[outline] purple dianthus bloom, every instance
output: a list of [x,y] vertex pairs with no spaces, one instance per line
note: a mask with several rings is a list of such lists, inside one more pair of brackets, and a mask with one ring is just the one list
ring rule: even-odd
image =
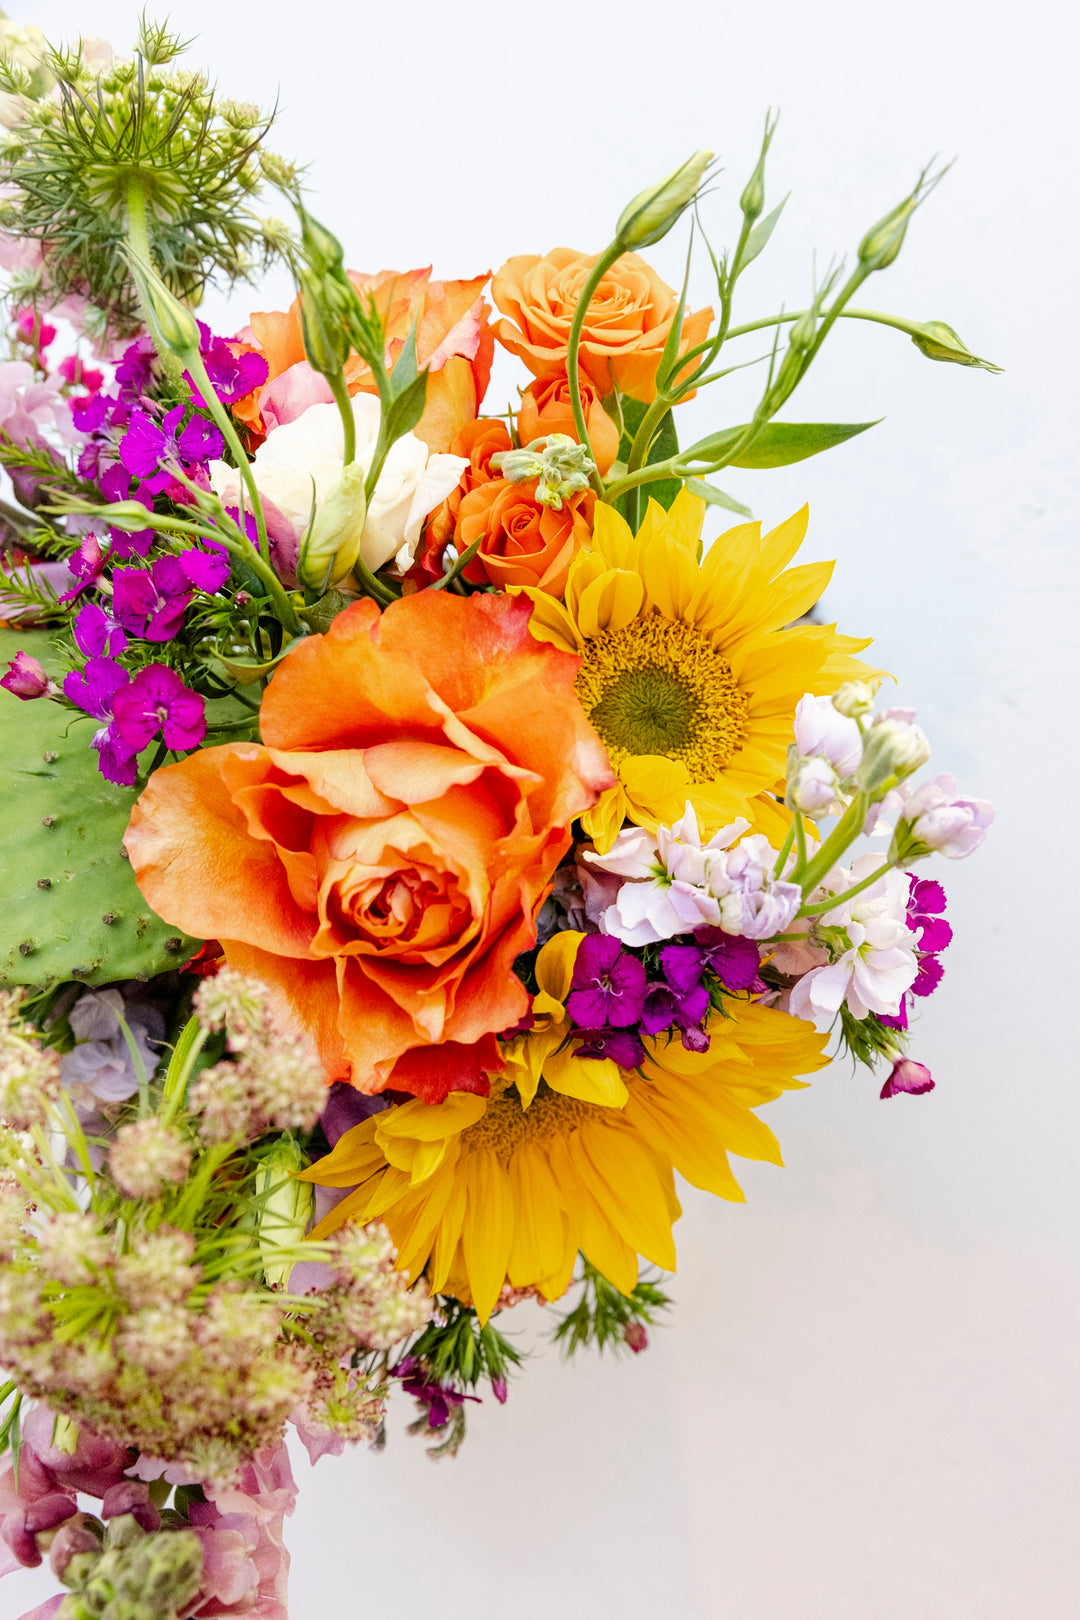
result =
[[644,1060],[645,1054],[642,1042],[635,1030],[626,1028],[596,1028],[577,1031],[583,1038],[582,1044],[576,1048],[575,1055],[582,1058],[611,1059],[621,1068],[632,1069],[640,1065]]
[[760,964],[759,950],[756,940],[745,936],[729,934],[718,928],[703,928],[696,931],[695,936],[699,946],[706,952],[708,966],[724,988],[732,992],[745,991],[756,994],[762,992],[766,987],[757,974]]
[[936,954],[948,946],[952,939],[952,930],[941,914],[946,910],[946,898],[943,886],[939,881],[922,879],[911,875],[911,889],[907,909],[907,920],[909,928],[920,933],[918,947],[920,951]]
[[137,772],[136,756],[127,746],[119,732],[116,721],[112,720],[107,726],[100,729],[92,738],[91,745],[98,754],[98,769],[105,779],[119,786],[130,786],[134,784]]
[[181,551],[177,559],[185,576],[191,585],[208,594],[218,591],[229,577],[230,565],[227,552],[224,547],[209,542],[205,550],[195,547]]
[[583,1028],[593,1029],[607,1027],[623,1028],[634,1025],[641,1016],[647,984],[645,969],[640,961],[623,950],[621,943],[612,936],[590,935],[581,940],[575,960],[567,1009],[573,1023]]
[[435,1429],[444,1427],[449,1419],[451,1406],[460,1406],[467,1400],[479,1403],[480,1397],[464,1395],[449,1385],[436,1383],[427,1372],[424,1363],[414,1356],[406,1356],[391,1371],[391,1376],[400,1378],[404,1390],[427,1408],[429,1427]]
[[80,650],[89,658],[112,658],[123,652],[127,645],[127,637],[124,631],[102,607],[95,603],[84,605],[76,616],[73,627],[75,641]]
[[167,555],[156,558],[149,571],[132,566],[116,569],[113,575],[113,603],[116,619],[128,632],[151,641],[163,642],[171,639],[179,629],[193,593],[192,587],[179,557]]
[[116,380],[122,397],[129,400],[139,399],[149,390],[157,361],[156,347],[151,337],[146,335],[139,338],[125,350],[116,368]]
[[168,749],[182,751],[196,748],[204,737],[206,728],[204,699],[184,685],[179,676],[167,666],[152,664],[139,671],[122,691],[117,693],[114,705],[115,724],[121,741],[133,754],[141,751],[160,731]]
[[[262,356],[254,352],[236,353],[229,340],[213,337],[205,323],[200,322],[200,351],[207,375],[217,397],[223,404],[232,404],[266,384],[269,373],[268,364]],[[194,380],[185,372],[185,377],[191,389],[196,403],[205,407],[205,403]]]
[[95,657],[90,659],[82,671],[71,670],[63,681],[63,694],[75,705],[94,718],[107,719],[112,715],[114,698],[129,682],[128,672],[110,659]]
[[44,668],[37,659],[20,650],[9,663],[8,669],[0,679],[1,686],[23,701],[39,698],[47,694],[51,684]]
[[81,542],[77,550],[69,560],[69,574],[74,582],[70,589],[59,597],[59,602],[65,604],[76,599],[85,590],[94,584],[101,575],[108,560],[108,553],[103,550],[96,535],[89,532]]
[[928,1068],[924,1065],[906,1057],[900,1057],[894,1063],[892,1070],[883,1087],[880,1096],[883,1100],[903,1092],[916,1095],[924,1094],[935,1088],[935,1083]]
[[159,470],[177,462],[203,464],[222,455],[223,439],[217,427],[198,416],[193,417],[184,428],[179,428],[187,406],[180,404],[166,414],[159,425],[148,412],[137,407],[132,411],[127,430],[119,446],[120,461],[129,472],[153,484],[168,482],[168,472]]

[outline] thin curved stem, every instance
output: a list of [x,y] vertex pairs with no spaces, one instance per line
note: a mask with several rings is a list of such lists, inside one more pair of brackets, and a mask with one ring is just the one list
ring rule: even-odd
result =
[[[624,250],[617,242],[612,242],[599,257],[586,281],[574,311],[568,336],[567,359],[567,375],[573,416],[579,443],[588,449],[590,456],[595,460],[580,396],[579,350],[582,330],[588,309],[604,275],[623,254]],[[602,480],[594,469],[590,479],[597,494],[606,499]]]

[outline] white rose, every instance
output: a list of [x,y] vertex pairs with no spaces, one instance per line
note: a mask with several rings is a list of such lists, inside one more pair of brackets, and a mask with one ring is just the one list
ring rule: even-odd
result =
[[[425,517],[454,490],[467,463],[463,457],[430,453],[424,443],[410,432],[397,440],[389,452],[369,504],[359,556],[369,569],[376,570],[394,557],[402,571],[411,565]],[[252,470],[260,495],[273,503],[301,536],[311,517],[312,504],[322,502],[340,482],[344,465],[344,431],[337,405],[321,403],[309,406],[298,418],[273,430],[253,457]],[[375,395],[359,394],[351,400],[356,428],[356,462],[366,470],[371,466],[378,435],[381,405]],[[226,505],[240,505],[240,482],[237,470],[220,461],[209,464],[212,489]]]

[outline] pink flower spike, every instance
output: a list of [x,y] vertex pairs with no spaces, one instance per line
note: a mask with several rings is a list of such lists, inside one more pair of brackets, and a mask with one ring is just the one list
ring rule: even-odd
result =
[[0,678],[0,686],[24,701],[42,697],[50,692],[52,685],[40,661],[20,650],[10,662],[7,672]]
[[889,1098],[901,1093],[916,1095],[926,1094],[936,1086],[928,1067],[909,1058],[901,1057],[894,1064],[891,1072],[880,1093],[881,1099]]

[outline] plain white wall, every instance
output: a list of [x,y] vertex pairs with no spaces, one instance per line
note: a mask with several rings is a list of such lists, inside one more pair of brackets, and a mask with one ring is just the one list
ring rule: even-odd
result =
[[[786,218],[741,298],[737,319],[804,301],[815,248],[822,263],[898,201],[934,152],[961,160],[912,227],[903,256],[862,301],[919,319],[944,319],[1007,371],[1000,377],[925,362],[902,336],[853,323],[834,336],[787,417],[886,422],[840,451],[777,474],[727,474],[728,485],[771,523],[810,499],[808,555],[839,559],[826,605],[848,631],[868,632],[933,738],[936,764],[999,805],[987,848],[968,864],[942,864],[956,937],[943,987],[922,1015],[914,1048],[939,1081],[931,1097],[879,1102],[871,1079],[838,1066],[769,1110],[788,1168],[746,1167],[746,1207],[687,1193],[672,1325],[632,1364],[535,1358],[505,1407],[471,1408],[469,1440],[459,1460],[432,1466],[395,1416],[389,1451],[299,1467],[302,1501],[291,1527],[294,1620],[359,1615],[643,1620],[659,1613],[713,1620],[1069,1620],[1078,1613],[1077,1069],[1074,1053],[1076,723],[1077,271],[1074,8],[1052,0],[870,4],[678,0],[526,7],[518,3],[381,5],[190,0],[172,12],[229,95],[282,101],[278,147],[310,164],[315,201],[360,269],[435,263],[437,275],[473,275],[510,255],[565,244],[596,250],[626,199],[698,146],[715,147],[726,166],[707,214],[724,240],[770,103],[783,109],[771,165],[772,199],[794,189]],[[134,32],[135,0],[50,0],[18,10],[60,39],[80,29],[126,47]],[[51,1586],[30,1574],[3,1583],[0,1611],[13,1615]],[[674,280],[681,250],[667,243],[650,256]],[[276,300],[239,296],[231,324]],[[720,423],[718,389],[694,420]]]

